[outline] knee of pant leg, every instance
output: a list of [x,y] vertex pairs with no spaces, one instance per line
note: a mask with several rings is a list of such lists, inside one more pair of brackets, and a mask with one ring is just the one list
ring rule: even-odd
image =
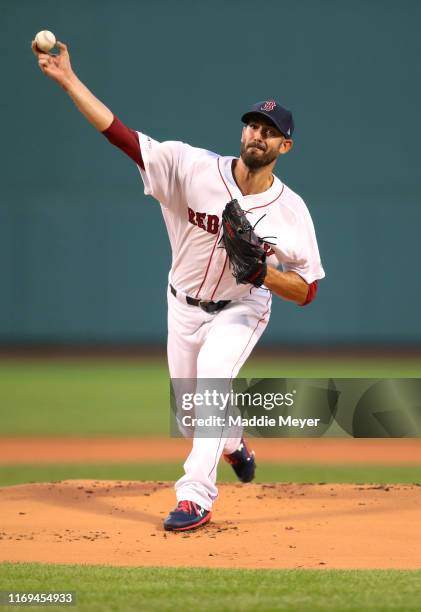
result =
[[197,362],[197,378],[204,378],[208,379],[213,378],[231,378],[232,363],[231,365],[224,360],[223,355],[216,356],[212,359],[208,359],[206,355],[200,355]]
[[197,378],[218,378],[231,379],[236,377],[245,361],[248,354],[239,352],[233,354],[231,350],[226,353],[223,352],[223,348],[221,348],[221,352],[212,354],[206,351],[200,352],[197,363]]

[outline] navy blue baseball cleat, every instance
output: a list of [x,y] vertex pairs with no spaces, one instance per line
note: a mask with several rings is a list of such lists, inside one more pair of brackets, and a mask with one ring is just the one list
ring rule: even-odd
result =
[[250,451],[247,446],[244,438],[241,438],[241,443],[237,450],[230,454],[224,454],[223,456],[226,461],[231,465],[239,480],[244,483],[250,482],[254,479],[256,467],[254,451]]
[[170,531],[183,531],[195,529],[207,523],[211,517],[211,511],[206,510],[194,502],[184,500],[179,502],[177,506],[164,521],[164,529]]

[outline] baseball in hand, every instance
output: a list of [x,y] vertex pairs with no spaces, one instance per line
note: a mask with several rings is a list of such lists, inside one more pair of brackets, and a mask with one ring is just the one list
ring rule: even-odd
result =
[[56,38],[52,31],[44,30],[37,33],[35,37],[35,41],[37,46],[40,51],[47,53],[55,46],[56,42]]

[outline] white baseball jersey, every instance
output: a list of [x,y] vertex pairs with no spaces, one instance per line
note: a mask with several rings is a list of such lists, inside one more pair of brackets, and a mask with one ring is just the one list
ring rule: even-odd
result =
[[[308,284],[324,277],[312,221],[304,201],[276,177],[268,191],[243,197],[235,181],[232,172],[233,157],[226,157],[179,142],[158,142],[143,134],[138,133],[144,169],[138,166],[144,183],[145,194],[152,196],[160,202],[172,249],[172,264],[169,281],[177,291],[176,297],[168,290],[168,361],[171,379],[224,379],[228,384],[237,375],[267,326],[271,308],[271,294],[267,289],[237,284],[229,268],[226,252],[220,243],[222,233],[221,216],[227,201],[237,199],[260,237],[267,238],[267,264],[276,267],[281,266],[286,271],[296,271]],[[216,473],[221,453],[232,453],[241,443],[241,431],[231,438],[222,428],[219,437],[206,438],[193,437],[192,450],[184,465],[185,474],[175,484],[177,500],[191,500],[209,511],[217,496]],[[213,315],[187,303],[184,295],[205,300],[232,300],[221,310]]]
[[145,194],[153,196],[161,205],[172,249],[172,265],[169,280],[176,289],[190,296],[204,300],[234,300],[244,298],[250,294],[250,285],[237,285],[230,270],[225,249],[220,245],[222,212],[227,202],[234,198],[238,200],[252,225],[256,224],[255,233],[262,238],[267,238],[267,264],[276,267],[282,266],[283,271],[296,271],[308,284],[325,276],[322,266],[312,220],[303,199],[275,177],[272,186],[264,192],[243,197],[232,175],[232,163],[235,158],[222,156],[181,142],[171,141],[160,143],[143,134],[138,133],[142,158],[146,169],[139,168],[144,184]]

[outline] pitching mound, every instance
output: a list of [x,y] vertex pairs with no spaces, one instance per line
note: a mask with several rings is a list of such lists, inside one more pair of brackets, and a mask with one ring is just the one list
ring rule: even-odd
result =
[[258,568],[331,568],[351,569],[384,568],[421,569],[421,533],[417,527],[421,521],[421,488],[416,486],[320,485],[221,485],[212,523],[196,532],[175,534],[163,532],[162,521],[175,504],[173,486],[169,483],[94,481],[65,481],[0,488],[0,561],[94,564],[129,566],[184,566]]

